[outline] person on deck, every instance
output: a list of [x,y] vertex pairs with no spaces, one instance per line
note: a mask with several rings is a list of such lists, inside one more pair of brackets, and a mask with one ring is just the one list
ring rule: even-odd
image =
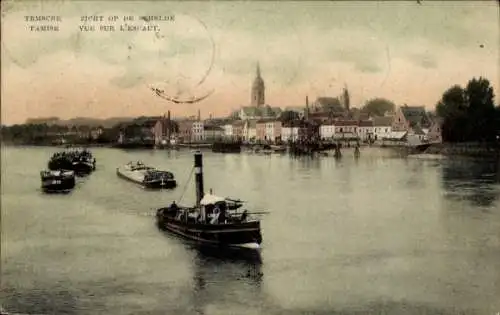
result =
[[176,200],[174,200],[171,205],[170,208],[172,210],[178,211],[177,210],[179,209],[175,201]]

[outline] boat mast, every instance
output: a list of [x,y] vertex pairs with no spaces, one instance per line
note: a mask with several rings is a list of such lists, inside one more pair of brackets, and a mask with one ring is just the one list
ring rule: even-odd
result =
[[202,153],[199,151],[197,151],[194,156],[195,179],[196,191],[196,205],[200,207],[200,202],[203,197],[204,193],[203,178],[203,170]]

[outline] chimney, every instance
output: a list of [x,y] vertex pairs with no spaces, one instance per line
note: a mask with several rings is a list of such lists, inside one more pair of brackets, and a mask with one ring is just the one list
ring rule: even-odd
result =
[[165,123],[166,127],[166,134],[168,143],[170,143],[170,139],[172,130],[171,121],[171,115],[170,110],[168,110],[167,115],[167,119]]
[[203,170],[202,153],[199,151],[197,151],[194,156],[195,181],[196,185],[196,205],[199,206],[200,202],[204,195]]
[[304,114],[304,119],[307,120],[309,119],[309,104],[308,97],[306,94],[306,106]]
[[201,121],[201,112],[199,108],[198,111],[198,118],[197,116],[198,121]]

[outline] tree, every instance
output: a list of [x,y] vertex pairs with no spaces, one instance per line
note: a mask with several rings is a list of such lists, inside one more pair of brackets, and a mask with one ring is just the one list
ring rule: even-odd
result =
[[500,140],[500,106],[499,104],[496,108],[495,120],[496,132],[496,139],[498,143]]
[[495,109],[493,101],[494,96],[493,89],[487,79],[481,78],[478,79],[474,78],[468,82],[466,89],[455,85],[445,91],[441,99],[436,106],[436,113],[443,118],[442,135],[444,141],[451,142],[478,141],[492,141],[496,136],[496,132]]
[[443,118],[442,135],[444,141],[456,142],[459,141],[465,141],[465,134],[463,128],[467,121],[467,106],[466,94],[463,88],[457,85],[454,85],[444,92],[442,97],[436,106],[436,111],[437,115]]
[[493,89],[487,79],[481,77],[478,79],[473,78],[473,79],[469,81],[465,90],[468,103],[467,115],[469,120],[467,126],[467,132],[471,141],[490,141],[494,139],[496,135],[494,96]]
[[389,112],[394,111],[396,106],[395,105],[392,101],[382,98],[373,98],[375,99],[368,100],[362,108],[361,110],[363,113],[367,113],[371,115],[372,116],[384,116],[385,113]]
[[281,113],[279,120],[283,122],[294,121],[292,120],[297,120],[299,119],[299,115],[297,112],[289,110],[286,110]]

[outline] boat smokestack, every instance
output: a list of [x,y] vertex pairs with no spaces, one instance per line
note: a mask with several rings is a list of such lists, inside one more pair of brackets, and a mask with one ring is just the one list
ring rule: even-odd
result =
[[197,151],[194,156],[195,177],[196,189],[196,205],[199,206],[204,194],[203,179],[203,168],[202,153],[199,151]]

